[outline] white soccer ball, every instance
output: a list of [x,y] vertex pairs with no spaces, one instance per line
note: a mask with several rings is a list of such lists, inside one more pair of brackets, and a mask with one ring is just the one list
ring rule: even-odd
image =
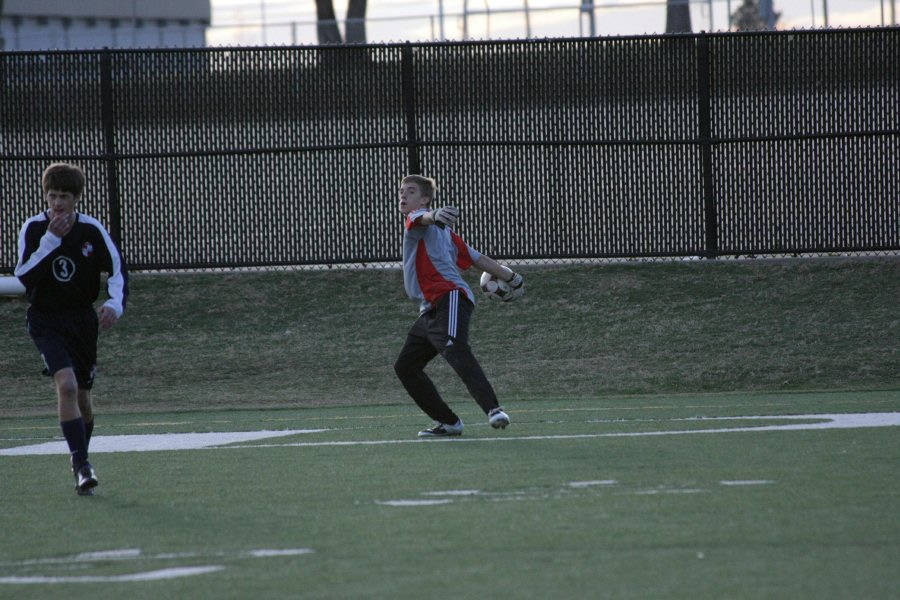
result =
[[512,291],[511,287],[504,281],[498,279],[494,276],[487,272],[483,272],[480,281],[480,286],[484,294],[490,299],[500,301],[507,301]]

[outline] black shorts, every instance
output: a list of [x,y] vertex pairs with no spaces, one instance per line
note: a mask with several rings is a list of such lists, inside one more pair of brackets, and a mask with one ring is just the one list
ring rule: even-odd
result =
[[[437,352],[441,352],[451,345],[455,344],[468,345],[470,320],[474,309],[474,305],[462,290],[455,290],[448,293],[439,299],[436,305],[426,312],[421,314],[409,332],[409,336],[422,344],[430,344]],[[408,340],[407,343],[411,343],[415,340]]]
[[92,389],[96,369],[99,322],[96,312],[90,307],[82,311],[69,314],[45,312],[31,305],[27,313],[27,329],[45,364],[44,375],[53,376],[57,371],[67,368],[73,368],[79,389]]

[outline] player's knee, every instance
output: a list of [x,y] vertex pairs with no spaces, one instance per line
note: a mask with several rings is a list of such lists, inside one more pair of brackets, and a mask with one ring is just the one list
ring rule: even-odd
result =
[[397,360],[394,364],[394,370],[397,376],[402,380],[412,375],[415,373],[415,368],[411,365],[400,360]]
[[78,385],[74,375],[68,376],[64,373],[57,373],[54,378],[57,391],[60,398],[65,399],[71,399],[72,401],[76,401],[78,397]]
[[445,360],[452,364],[459,362],[468,362],[473,358],[471,349],[469,345],[464,343],[454,342],[446,346],[441,353]]

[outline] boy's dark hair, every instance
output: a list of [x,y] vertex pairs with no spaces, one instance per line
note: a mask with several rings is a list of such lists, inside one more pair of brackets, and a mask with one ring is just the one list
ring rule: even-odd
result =
[[420,175],[408,175],[401,180],[401,185],[408,183],[413,183],[418,185],[423,196],[428,197],[433,201],[437,190],[437,185],[434,179]]
[[68,163],[53,163],[46,168],[42,176],[42,188],[45,195],[50,190],[54,190],[72,193],[76,198],[80,197],[84,189],[85,183],[85,179],[82,169],[76,165]]

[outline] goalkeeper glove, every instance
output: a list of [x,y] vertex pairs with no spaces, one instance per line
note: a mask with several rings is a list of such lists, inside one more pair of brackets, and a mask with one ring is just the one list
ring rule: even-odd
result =
[[432,218],[436,224],[442,227],[449,225],[452,226],[458,221],[459,215],[459,209],[453,206],[446,206],[431,212]]

